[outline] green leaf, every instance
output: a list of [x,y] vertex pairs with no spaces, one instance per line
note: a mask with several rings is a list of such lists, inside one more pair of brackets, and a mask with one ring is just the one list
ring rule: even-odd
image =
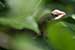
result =
[[9,26],[13,28],[20,29],[24,29],[25,28],[30,29],[38,33],[39,33],[38,25],[37,24],[35,20],[36,19],[34,19],[37,14],[36,12],[39,12],[40,8],[41,10],[42,4],[42,0],[6,0],[7,5],[8,7],[8,9],[5,13],[5,11],[1,13],[3,14],[0,14],[0,24],[7,26]]
[[45,29],[47,33],[48,40],[47,40],[49,44],[52,44],[55,49],[58,50],[75,50],[75,43],[73,42],[75,42],[73,38],[73,33],[75,33],[71,31],[73,30],[70,30],[66,24],[64,23],[66,22],[60,21],[58,22],[48,23],[46,29]]
[[40,38],[37,38],[30,33],[26,32],[16,32],[19,33],[15,35],[17,36],[13,36],[15,37],[11,40],[10,44],[10,48],[14,49],[15,50],[51,50],[51,48],[49,48],[47,44],[45,42],[43,38],[42,37],[42,41]]
[[72,14],[72,17],[75,21],[75,14]]
[[68,28],[74,32],[75,32],[75,22],[74,15],[73,17],[69,17],[64,19],[65,23],[68,27]]

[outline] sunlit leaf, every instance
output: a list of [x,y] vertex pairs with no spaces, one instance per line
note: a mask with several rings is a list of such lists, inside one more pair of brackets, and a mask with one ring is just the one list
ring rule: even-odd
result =
[[51,43],[52,44],[55,49],[56,47],[56,50],[75,50],[75,44],[73,38],[73,34],[72,30],[70,30],[66,24],[64,22],[60,21],[61,22],[55,22],[51,24],[52,23],[48,23],[47,26],[46,30],[48,39],[47,42],[48,40],[49,44]]

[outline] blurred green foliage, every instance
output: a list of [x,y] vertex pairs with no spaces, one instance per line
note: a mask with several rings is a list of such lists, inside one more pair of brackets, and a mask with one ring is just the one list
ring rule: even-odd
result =
[[33,32],[33,34],[29,34],[32,32],[16,32],[16,36],[15,34],[13,39],[12,37],[13,40],[10,41],[13,43],[10,44],[10,48],[13,48],[15,50],[51,50],[51,49],[43,38],[36,38]]
[[46,29],[45,29],[47,33],[48,40],[47,41],[52,43],[52,44],[54,47],[55,48],[58,50],[75,50],[75,40],[73,38],[74,35],[73,35],[75,32],[74,32],[69,28],[67,24],[64,23],[66,22],[60,21],[58,22],[48,23]]
[[[13,50],[75,50],[75,9],[74,4],[75,6],[75,0],[0,0],[0,32],[4,32],[6,34],[11,34],[10,36],[12,37],[11,40],[9,40],[10,45],[9,46],[10,49],[13,48]],[[39,21],[41,20],[40,18],[45,16],[47,14],[51,13],[52,9],[53,11],[54,9],[58,9],[66,12],[66,15],[64,19],[57,21],[47,21],[45,26],[44,24],[44,28],[43,33],[39,33],[43,30],[39,29]],[[40,34],[44,34],[45,32],[45,36],[41,35],[42,36],[37,35],[33,36],[31,35],[35,34],[37,33]],[[29,29],[29,31],[25,31],[22,29]],[[30,32],[31,29],[32,31],[36,33],[34,33]],[[49,39],[46,39],[46,35],[47,37]],[[13,33],[14,35],[14,36],[12,35]],[[24,32],[19,32],[22,31]],[[18,33],[17,31],[18,29]],[[41,27],[42,29],[42,26]],[[13,31],[10,31],[11,30]]]

